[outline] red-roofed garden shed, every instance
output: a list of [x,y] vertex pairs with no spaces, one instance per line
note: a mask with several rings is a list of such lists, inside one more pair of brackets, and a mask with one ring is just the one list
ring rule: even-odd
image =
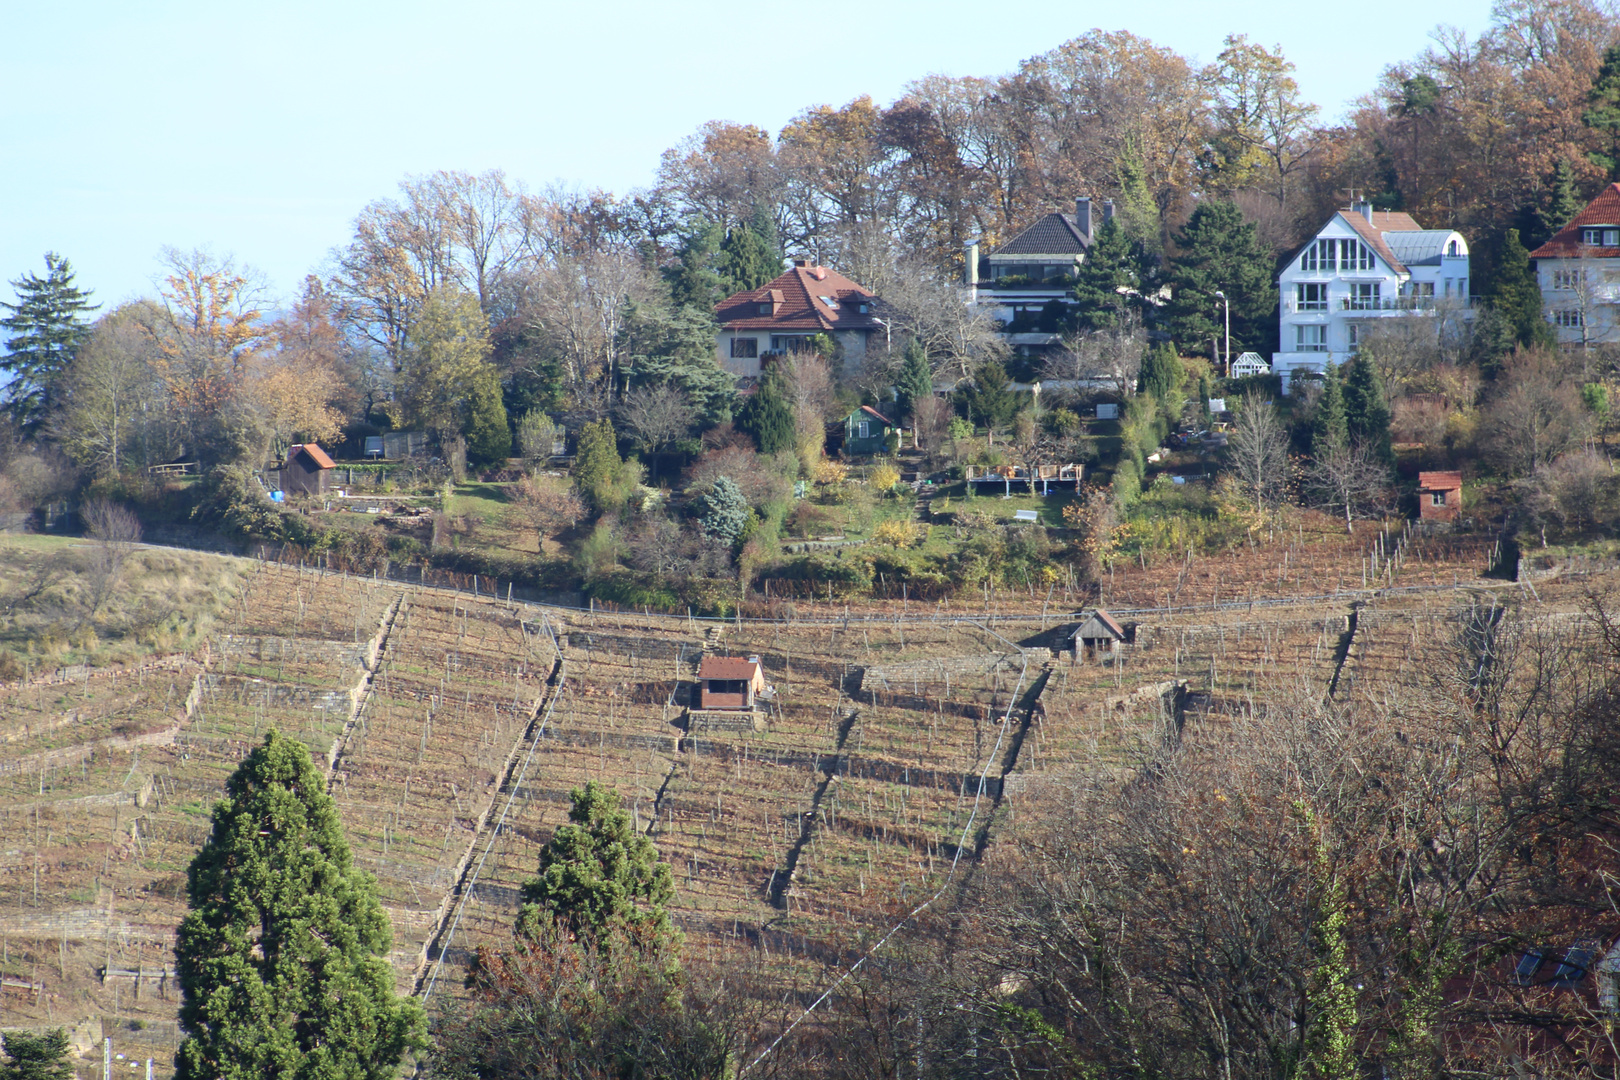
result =
[[283,467],[281,483],[283,490],[292,493],[324,495],[328,488],[330,471],[335,467],[335,462],[316,444],[294,444],[289,448],[286,462]]

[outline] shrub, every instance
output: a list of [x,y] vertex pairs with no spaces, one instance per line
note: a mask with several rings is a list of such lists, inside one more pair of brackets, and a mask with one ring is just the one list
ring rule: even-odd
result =
[[873,531],[872,538],[874,542],[902,549],[911,547],[923,538],[923,530],[916,522],[892,519],[880,523]]
[[813,469],[813,478],[816,483],[825,485],[842,483],[847,477],[848,470],[846,466],[840,462],[828,459],[822,459],[816,463]]
[[873,470],[869,477],[869,485],[875,490],[881,493],[891,492],[900,483],[900,473],[893,466],[885,464],[879,466]]

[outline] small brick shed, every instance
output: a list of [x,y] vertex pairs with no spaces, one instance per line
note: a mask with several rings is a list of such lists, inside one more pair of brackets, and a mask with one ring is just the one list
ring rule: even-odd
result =
[[707,656],[701,662],[698,675],[698,708],[702,710],[750,710],[754,708],[756,697],[765,690],[766,685],[759,656],[746,657]]
[[1419,473],[1418,484],[1420,519],[1427,520],[1453,522],[1458,518],[1461,506],[1462,477],[1459,471],[1424,471]]

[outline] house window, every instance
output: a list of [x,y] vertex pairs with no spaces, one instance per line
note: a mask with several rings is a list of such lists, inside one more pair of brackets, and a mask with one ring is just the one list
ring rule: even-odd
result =
[[1355,270],[1371,270],[1373,266],[1371,250],[1359,241],[1354,239],[1343,239],[1339,241],[1339,268],[1344,271]]
[[1553,312],[1553,321],[1556,326],[1567,328],[1579,328],[1585,325],[1583,314],[1580,310],[1560,310]]
[[1574,289],[1578,287],[1581,281],[1581,271],[1561,269],[1552,271],[1552,281],[1554,289]]
[[757,358],[758,352],[758,339],[753,337],[733,337],[731,341],[731,349],[730,354],[732,358]]
[[839,310],[839,301],[834,297],[822,295],[817,297],[831,310]]
[[[1435,296],[1435,284],[1431,282],[1413,282],[1410,286],[1410,295],[1414,297],[1427,297],[1431,298]],[[1450,279],[1446,279],[1446,287],[1449,294]]]
[[1352,283],[1350,287],[1350,295],[1347,299],[1346,306],[1352,310],[1370,310],[1377,309],[1380,305],[1381,283]]
[[1431,493],[1431,505],[1439,507],[1447,505],[1447,492],[1443,491],[1436,491]]
[[1457,297],[1465,297],[1468,293],[1468,279],[1465,277],[1457,279]]
[[1326,333],[1326,327],[1321,325],[1296,326],[1296,344],[1298,352],[1327,352]]
[[856,423],[856,434],[858,439],[866,439],[870,437],[870,422],[863,420]]
[[1620,229],[1612,226],[1584,227],[1582,233],[1582,243],[1586,245],[1606,247],[1615,247],[1620,246]]
[[808,337],[801,335],[771,335],[771,349],[775,352],[797,352],[807,347]]
[[1296,287],[1296,311],[1327,311],[1327,285],[1323,283],[1298,283]]
[[767,316],[772,315],[774,306],[772,302],[762,302],[757,305],[757,314]]
[[1459,255],[1459,242],[1454,239],[1448,242],[1446,254],[1451,257],[1455,257]]
[[1362,327],[1359,323],[1353,322],[1347,323],[1347,351],[1352,354],[1356,354],[1359,351],[1360,339]]

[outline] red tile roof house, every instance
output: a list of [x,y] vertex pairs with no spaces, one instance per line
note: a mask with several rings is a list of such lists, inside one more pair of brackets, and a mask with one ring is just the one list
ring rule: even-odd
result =
[[1620,183],[1608,185],[1556,235],[1529,254],[1536,267],[1546,317],[1552,324],[1559,344],[1586,346],[1620,341]]
[[326,493],[330,471],[335,467],[335,462],[316,444],[294,444],[289,448],[286,462],[281,471],[281,486],[286,492],[319,495]]
[[1460,516],[1462,479],[1459,471],[1424,471],[1419,473],[1418,485],[1420,520],[1454,522]]
[[870,336],[885,328],[876,311],[874,294],[837,272],[799,258],[790,270],[760,288],[734,294],[716,305],[715,313],[721,328],[717,336],[717,358],[721,367],[738,377],[759,376],[763,361],[805,347],[811,336],[826,333],[842,346],[844,374],[858,370],[864,360]]

